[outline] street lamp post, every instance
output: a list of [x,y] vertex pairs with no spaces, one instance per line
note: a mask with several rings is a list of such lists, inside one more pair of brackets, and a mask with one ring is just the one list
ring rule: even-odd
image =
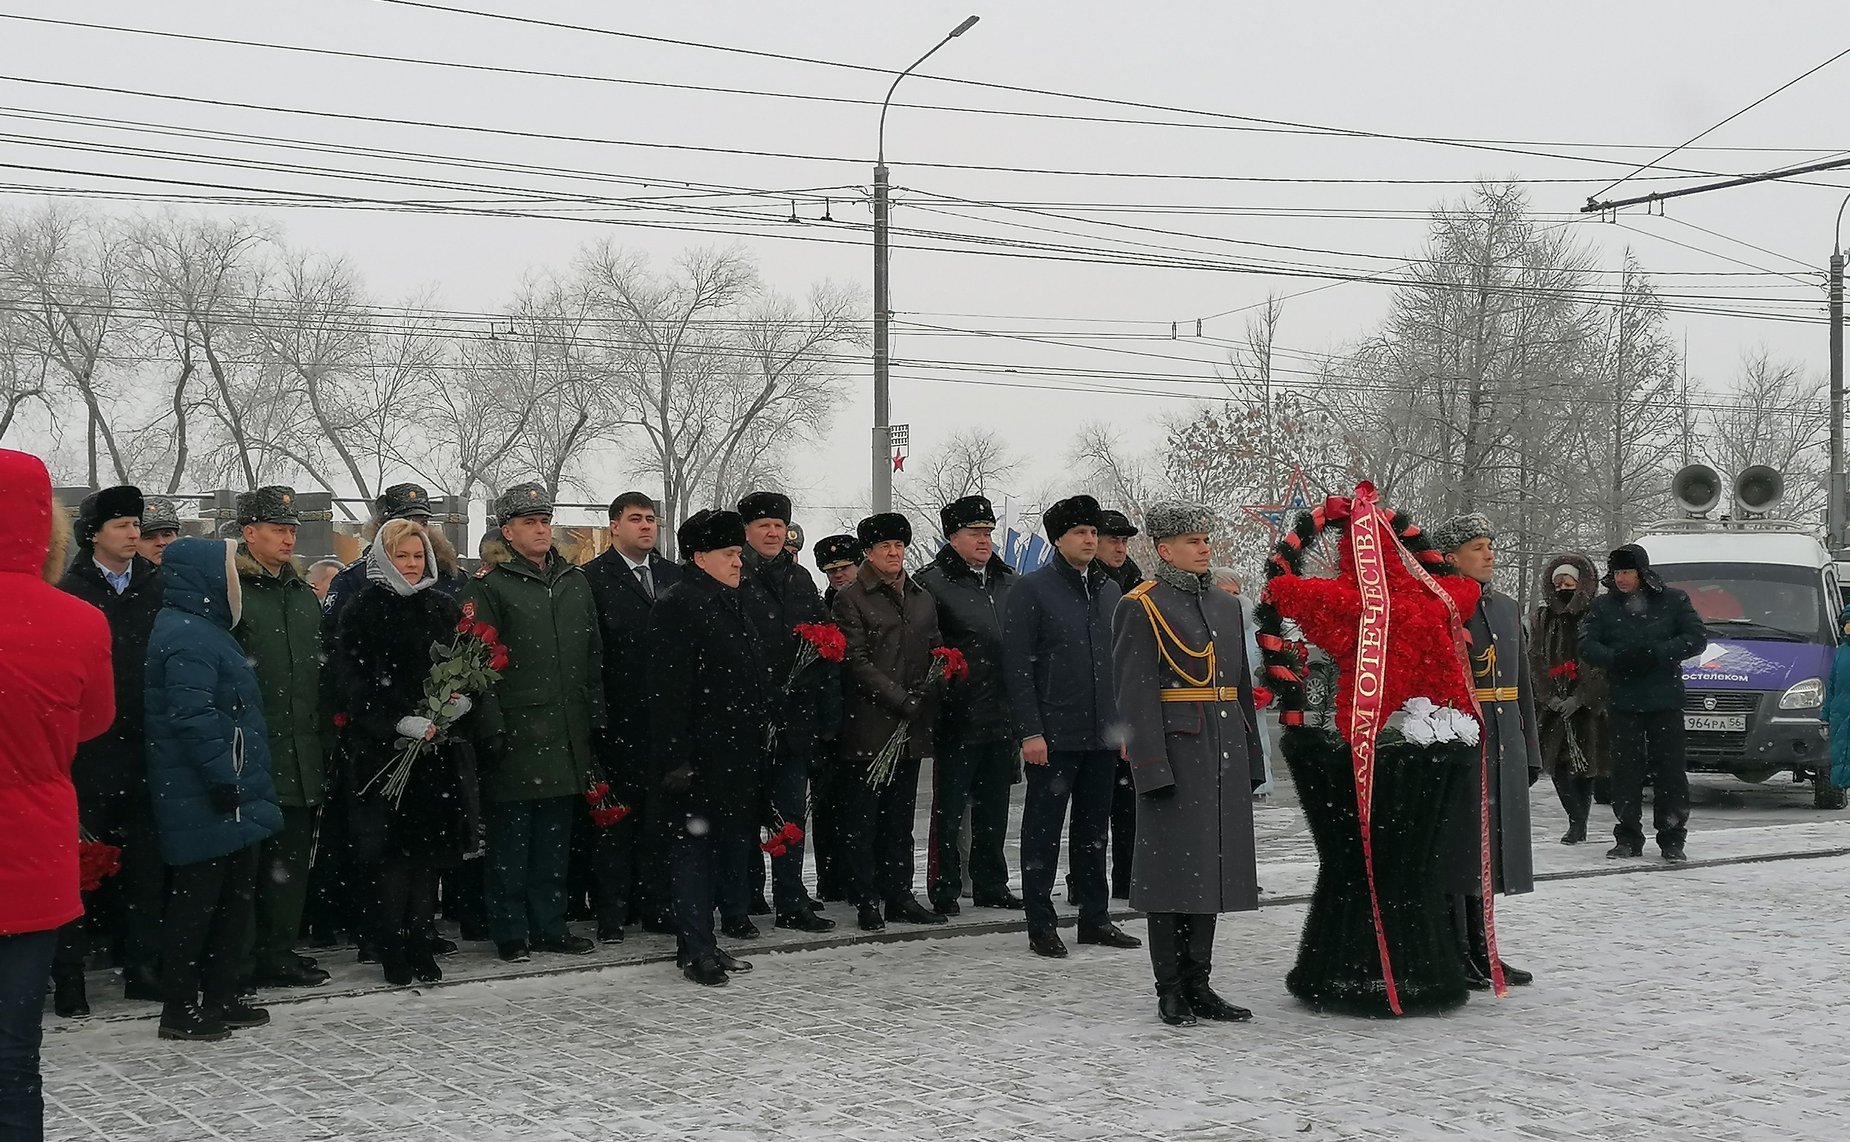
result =
[[1845,399],[1843,345],[1843,301],[1845,257],[1841,249],[1841,226],[1845,208],[1850,205],[1849,195],[1840,206],[1834,230],[1833,252],[1830,258],[1828,292],[1829,305],[1830,431],[1830,474],[1827,511],[1827,543],[1834,556],[1843,549],[1846,539],[1846,484],[1844,431]]
[[887,110],[898,84],[946,44],[970,30],[980,19],[973,14],[896,77],[881,105],[873,195],[874,262],[873,267],[874,344],[873,349],[874,373],[872,464],[873,511],[886,512],[892,509],[892,464],[890,435],[890,365],[889,346],[890,302],[888,266],[889,254],[889,173],[884,161],[884,127]]

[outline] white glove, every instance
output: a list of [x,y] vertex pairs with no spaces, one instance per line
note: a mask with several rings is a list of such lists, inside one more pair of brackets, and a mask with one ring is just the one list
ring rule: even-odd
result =
[[468,713],[473,707],[473,703],[467,694],[457,694],[451,698],[448,704],[452,712],[452,718],[460,718]]
[[410,715],[402,718],[396,723],[396,730],[401,736],[415,740],[422,740],[432,728],[433,722],[429,718],[417,715]]

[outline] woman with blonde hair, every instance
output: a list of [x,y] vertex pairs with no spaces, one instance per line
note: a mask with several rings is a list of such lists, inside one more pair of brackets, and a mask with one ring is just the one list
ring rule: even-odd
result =
[[[437,587],[444,562],[454,562],[440,536],[413,519],[393,519],[382,527],[366,558],[367,585],[340,614],[332,649],[340,719],[346,725],[349,840],[356,863],[377,868],[378,895],[372,906],[372,927],[385,979],[395,984],[442,979],[431,944],[436,877],[478,847],[480,828],[474,754],[468,736],[473,695],[451,694],[448,706],[460,720],[441,730],[428,714],[424,688],[431,669],[431,645],[453,640],[462,614],[457,603]],[[382,778],[409,739],[430,743],[418,755],[401,796],[387,796]]]

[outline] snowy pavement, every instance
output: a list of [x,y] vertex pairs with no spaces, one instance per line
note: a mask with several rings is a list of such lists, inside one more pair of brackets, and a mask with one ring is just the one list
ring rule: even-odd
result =
[[[1506,958],[1537,973],[1538,984],[1439,1018],[1376,1023],[1310,1013],[1282,990],[1304,908],[1286,903],[1222,921],[1216,981],[1224,994],[1257,1010],[1253,1025],[1170,1030],[1156,1022],[1146,954],[1076,946],[1064,963],[1030,957],[1020,933],[980,934],[757,955],[757,970],[721,989],[697,989],[661,963],[293,1003],[275,1008],[276,1024],[212,1046],[158,1043],[148,1021],[100,1021],[47,1036],[50,1138],[149,1142],[342,1140],[791,1139],[1493,1139],[1523,1142],[1674,1137],[1681,1142],[1841,1138],[1850,1070],[1841,982],[1850,976],[1850,940],[1844,939],[1850,857],[1838,855],[1685,868],[1626,861],[1637,873],[1555,879],[1498,912]],[[1746,857],[1839,849],[1850,840],[1842,822],[1719,831],[1700,855]],[[1545,868],[1571,873],[1607,871],[1590,847],[1536,846]]]

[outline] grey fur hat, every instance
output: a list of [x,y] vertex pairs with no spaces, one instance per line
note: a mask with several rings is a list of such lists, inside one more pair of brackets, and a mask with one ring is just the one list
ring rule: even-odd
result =
[[1150,505],[1144,512],[1144,529],[1153,542],[1179,535],[1213,532],[1216,522],[1215,514],[1207,505],[1170,501]]
[[1436,548],[1442,553],[1449,554],[1456,551],[1467,543],[1479,538],[1495,539],[1496,531],[1488,517],[1481,513],[1470,513],[1450,518],[1430,532],[1430,537]]

